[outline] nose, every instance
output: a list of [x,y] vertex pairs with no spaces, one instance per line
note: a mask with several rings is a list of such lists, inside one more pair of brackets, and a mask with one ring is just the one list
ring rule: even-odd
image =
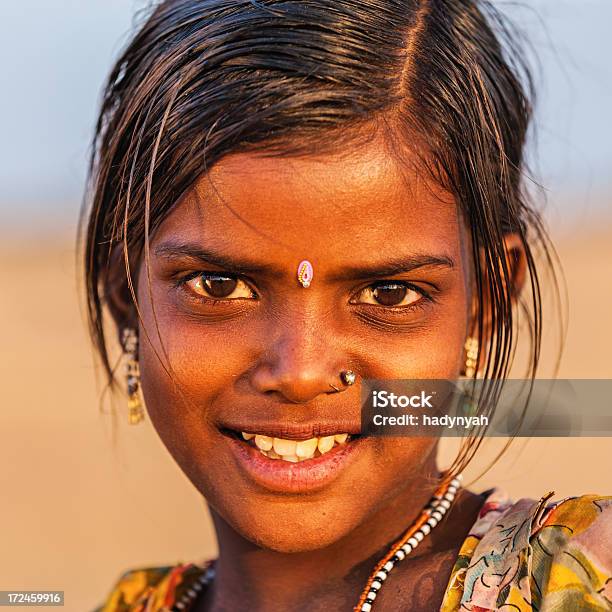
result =
[[338,334],[325,329],[319,319],[319,325],[306,325],[304,320],[299,324],[294,320],[276,327],[272,340],[261,356],[251,374],[251,384],[258,392],[270,395],[277,395],[280,399],[294,403],[307,403],[322,394],[334,393],[346,389],[339,373],[348,366],[343,361],[338,339]]

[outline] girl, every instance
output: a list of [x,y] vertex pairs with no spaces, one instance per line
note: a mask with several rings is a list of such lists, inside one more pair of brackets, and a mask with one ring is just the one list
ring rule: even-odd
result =
[[476,452],[484,431],[472,429],[451,467],[442,473],[436,464],[437,437],[386,438],[361,435],[359,388],[363,379],[484,379],[494,401],[506,376],[518,337],[517,308],[529,317],[532,345],[529,377],[536,376],[542,317],[535,247],[548,248],[544,229],[523,188],[525,138],[530,118],[530,80],[502,22],[486,3],[469,0],[170,0],[158,3],[113,69],[105,93],[95,140],[85,232],[85,264],[91,333],[112,385],[116,380],[107,346],[105,313],[112,317],[126,354],[129,417],[134,424],[144,417],[140,390],[153,424],[172,456],[211,507],[220,553],[215,562],[133,570],[122,577],[101,610],[266,610],[385,610],[610,609],[612,497],[584,496],[551,503],[549,495],[512,504],[498,489],[480,494],[460,488],[460,474]]

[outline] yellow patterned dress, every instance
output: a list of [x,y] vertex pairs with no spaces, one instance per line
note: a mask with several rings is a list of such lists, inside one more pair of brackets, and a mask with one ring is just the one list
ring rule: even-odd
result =
[[[545,612],[589,612],[612,611],[612,496],[585,495],[552,502],[552,492],[538,500],[522,499],[514,503],[498,488],[489,492],[476,520],[461,548],[448,583],[440,612],[534,611]],[[96,612],[170,612],[180,598],[205,571],[202,566],[190,563],[172,566],[132,570],[122,576],[106,601]],[[412,610],[409,601],[403,610]]]

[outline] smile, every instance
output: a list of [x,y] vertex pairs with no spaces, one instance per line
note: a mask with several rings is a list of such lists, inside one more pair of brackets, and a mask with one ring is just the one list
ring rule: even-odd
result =
[[250,426],[246,424],[227,426],[221,428],[239,470],[247,480],[269,491],[287,494],[301,494],[323,489],[340,477],[363,453],[368,446],[369,439],[361,435],[359,426],[356,422],[291,425],[280,421]]
[[344,445],[350,438],[349,433],[343,433],[319,437],[314,437],[304,440],[297,441],[253,433],[241,432],[242,438],[249,444],[258,449],[261,454],[273,460],[281,460],[294,463],[306,461],[323,455],[331,451],[335,446]]

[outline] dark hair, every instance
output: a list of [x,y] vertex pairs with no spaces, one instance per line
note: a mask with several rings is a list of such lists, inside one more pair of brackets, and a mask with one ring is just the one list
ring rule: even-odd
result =
[[[122,244],[126,274],[119,284],[135,298],[130,272],[148,253],[148,239],[179,200],[203,173],[227,153],[255,150],[271,155],[300,155],[347,143],[381,131],[398,154],[406,147],[418,152],[424,169],[456,197],[471,232],[477,305],[476,335],[480,338],[484,377],[493,381],[489,393],[494,400],[508,373],[516,341],[511,275],[502,237],[515,232],[524,245],[529,272],[527,296],[522,303],[531,335],[530,377],[534,378],[540,352],[542,312],[540,285],[534,252],[541,245],[547,266],[552,266],[550,245],[540,219],[524,188],[524,146],[531,116],[532,80],[508,26],[488,1],[463,0],[165,0],[154,7],[117,62],[106,85],[92,152],[88,202],[84,211],[85,273],[91,334],[111,384],[114,375],[105,336],[103,314],[115,247]],[[459,454],[451,470],[457,472],[471,459],[481,440],[476,436]]]

